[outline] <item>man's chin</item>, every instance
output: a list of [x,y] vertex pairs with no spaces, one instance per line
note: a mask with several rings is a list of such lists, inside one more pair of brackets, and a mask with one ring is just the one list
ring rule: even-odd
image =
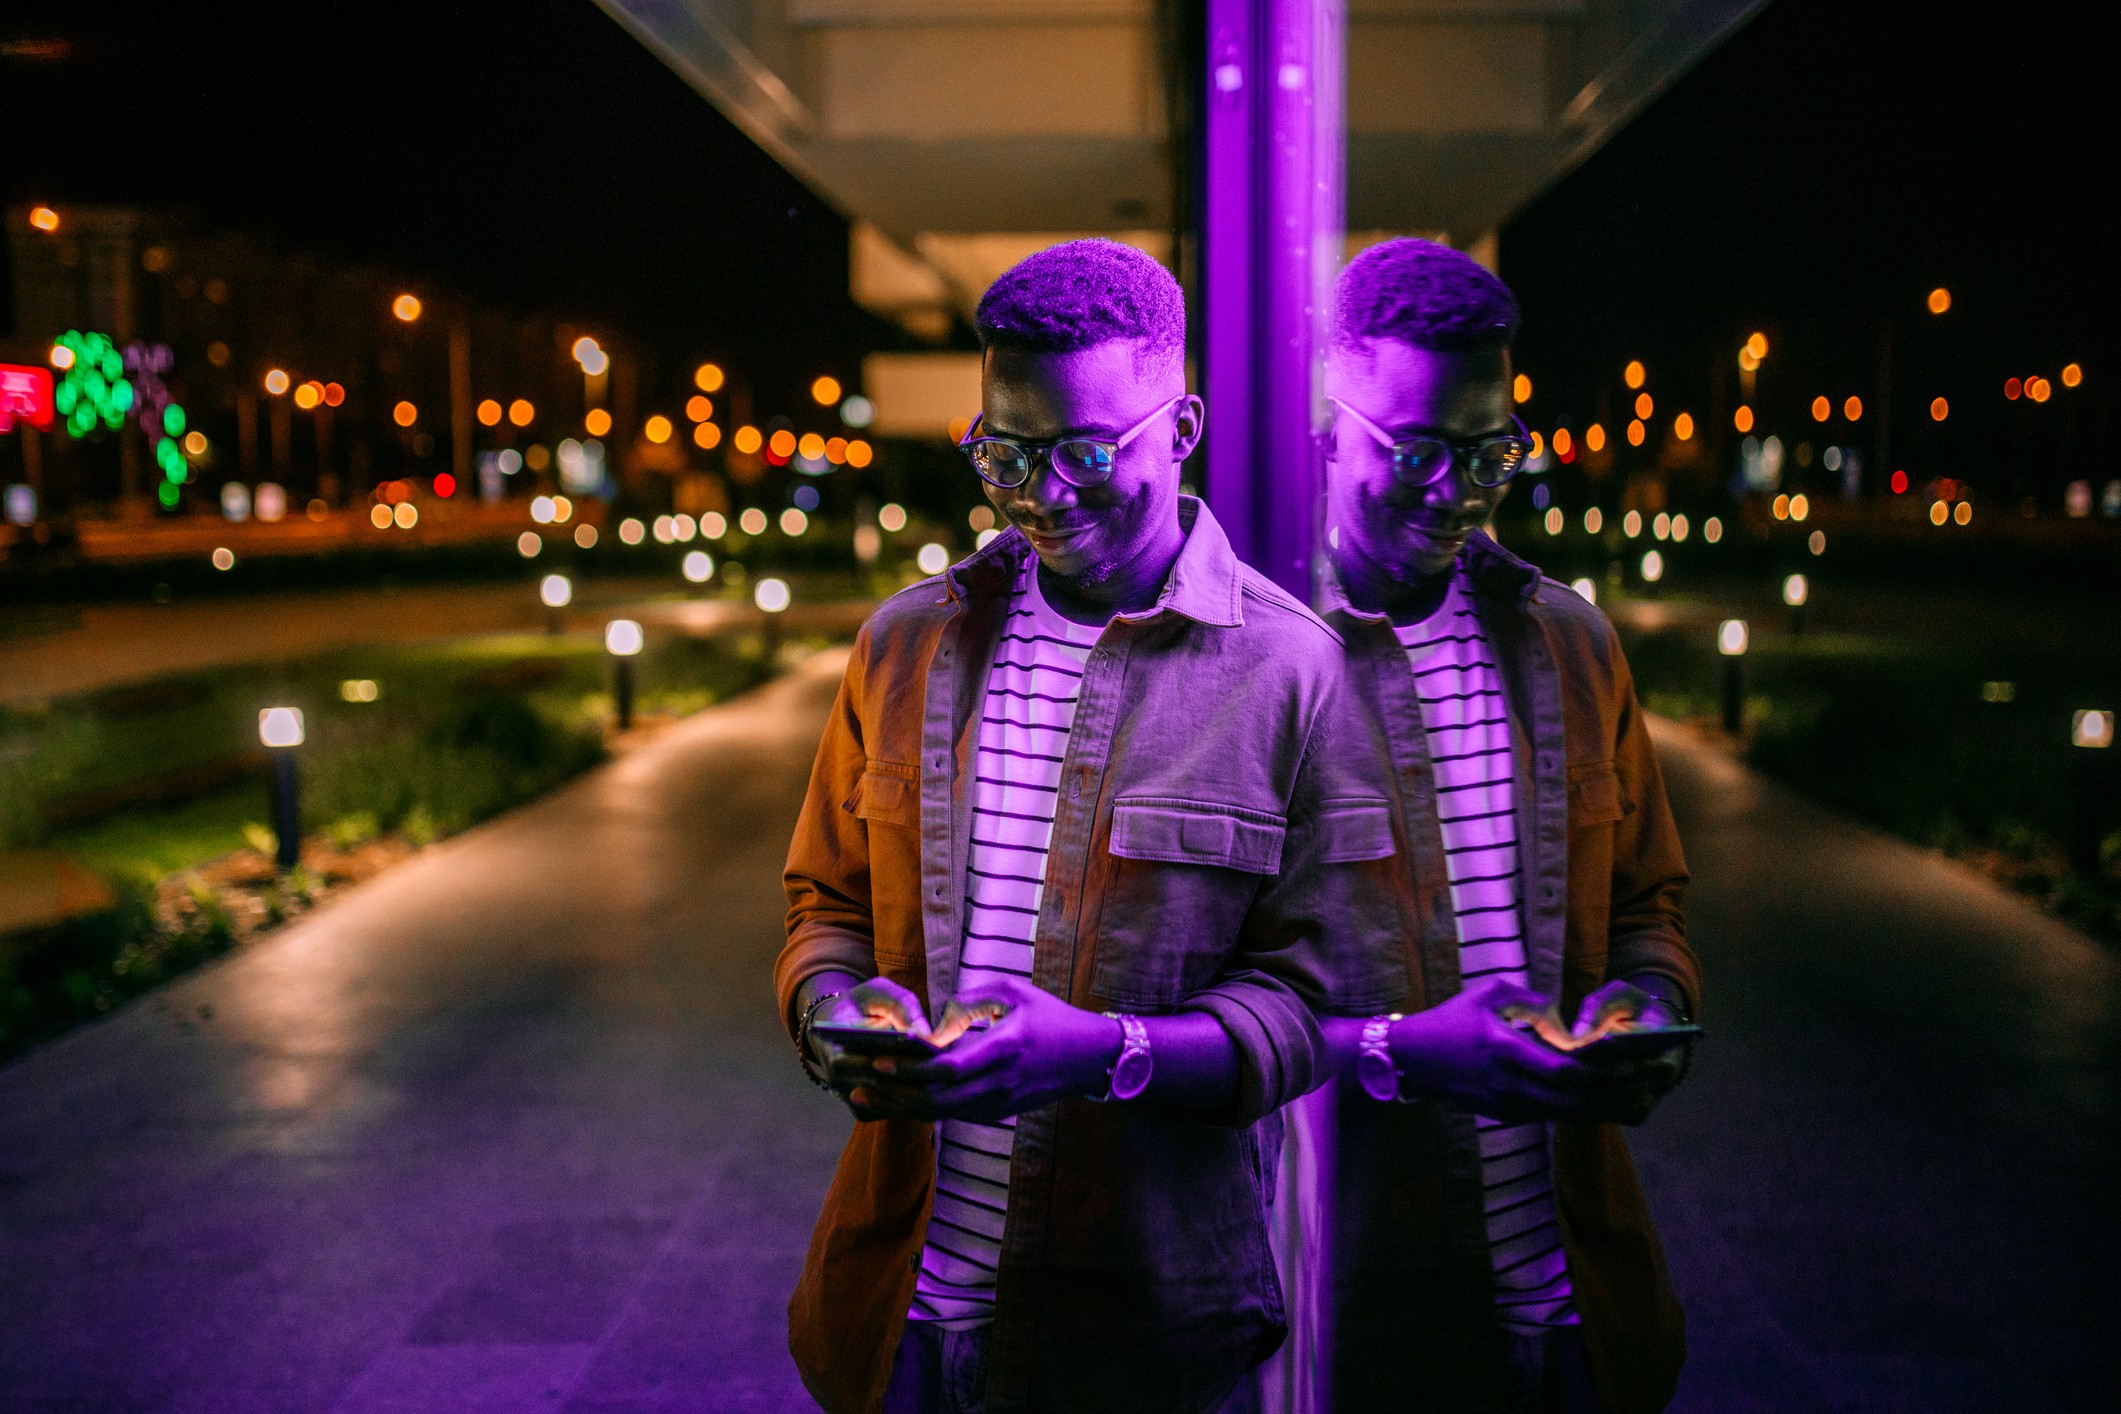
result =
[[1444,572],[1457,557],[1470,537],[1470,532],[1449,536],[1433,534],[1409,527],[1405,534],[1403,560],[1418,576],[1427,577]]

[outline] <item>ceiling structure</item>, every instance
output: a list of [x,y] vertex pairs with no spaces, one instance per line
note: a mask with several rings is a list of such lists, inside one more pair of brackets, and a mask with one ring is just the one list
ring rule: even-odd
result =
[[[852,293],[863,305],[938,338],[1000,272],[1029,251],[1069,235],[1106,234],[1168,257],[1184,163],[1172,151],[1186,108],[1172,89],[1192,73],[1183,0],[601,0],[597,2],[752,138],[854,220]],[[1419,232],[1477,249],[1502,222],[1598,146],[1765,0],[1349,0],[1347,223],[1357,245],[1386,232]]]

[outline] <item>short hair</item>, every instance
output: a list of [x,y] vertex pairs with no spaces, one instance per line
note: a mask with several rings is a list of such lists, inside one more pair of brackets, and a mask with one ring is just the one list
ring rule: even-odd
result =
[[1335,289],[1333,343],[1340,348],[1357,352],[1378,338],[1393,338],[1416,348],[1445,352],[1499,351],[1510,347],[1522,321],[1518,304],[1504,281],[1463,253],[1427,240],[1397,237],[1362,251],[1341,273]]
[[1186,326],[1184,296],[1177,282],[1158,260],[1133,247],[1100,238],[1064,242],[1028,256],[996,279],[979,301],[974,322],[983,350],[1001,349],[1037,353],[1075,352],[1118,340],[1134,341],[1137,370],[1149,363],[1183,359]]

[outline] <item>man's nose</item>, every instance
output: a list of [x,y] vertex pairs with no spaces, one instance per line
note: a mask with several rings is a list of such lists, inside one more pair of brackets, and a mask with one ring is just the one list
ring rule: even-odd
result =
[[1042,455],[1037,459],[1030,477],[1015,493],[1014,500],[1031,516],[1045,518],[1053,512],[1072,508],[1077,502],[1077,489],[1058,475],[1053,468],[1050,456]]
[[1478,486],[1454,456],[1453,463],[1443,476],[1426,489],[1426,499],[1433,509],[1463,515],[1479,509],[1487,489]]

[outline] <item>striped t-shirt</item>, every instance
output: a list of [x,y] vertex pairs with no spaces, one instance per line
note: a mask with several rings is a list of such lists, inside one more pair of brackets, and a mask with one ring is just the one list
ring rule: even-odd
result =
[[[1454,566],[1444,601],[1427,620],[1396,629],[1413,673],[1431,754],[1441,831],[1460,944],[1461,972],[1466,986],[1495,976],[1523,984],[1528,975],[1521,907],[1521,869],[1516,824],[1514,760],[1506,702],[1492,652],[1465,590],[1462,566]],[[1501,1325],[1523,1332],[1577,1322],[1551,1185],[1549,1127],[1543,1122],[1511,1123],[1475,1116],[1482,1158],[1485,1212]]]
[[[1058,788],[1085,662],[1102,630],[1066,621],[1045,602],[1037,587],[1037,558],[1027,555],[988,681],[976,756],[972,823],[958,986],[962,990],[1004,974],[1028,979]],[[993,1320],[995,1279],[1005,1222],[1015,1119],[992,1123],[949,1118],[938,1126],[938,1167],[935,1203],[908,1318],[937,1321],[950,1330],[974,1327]]]

